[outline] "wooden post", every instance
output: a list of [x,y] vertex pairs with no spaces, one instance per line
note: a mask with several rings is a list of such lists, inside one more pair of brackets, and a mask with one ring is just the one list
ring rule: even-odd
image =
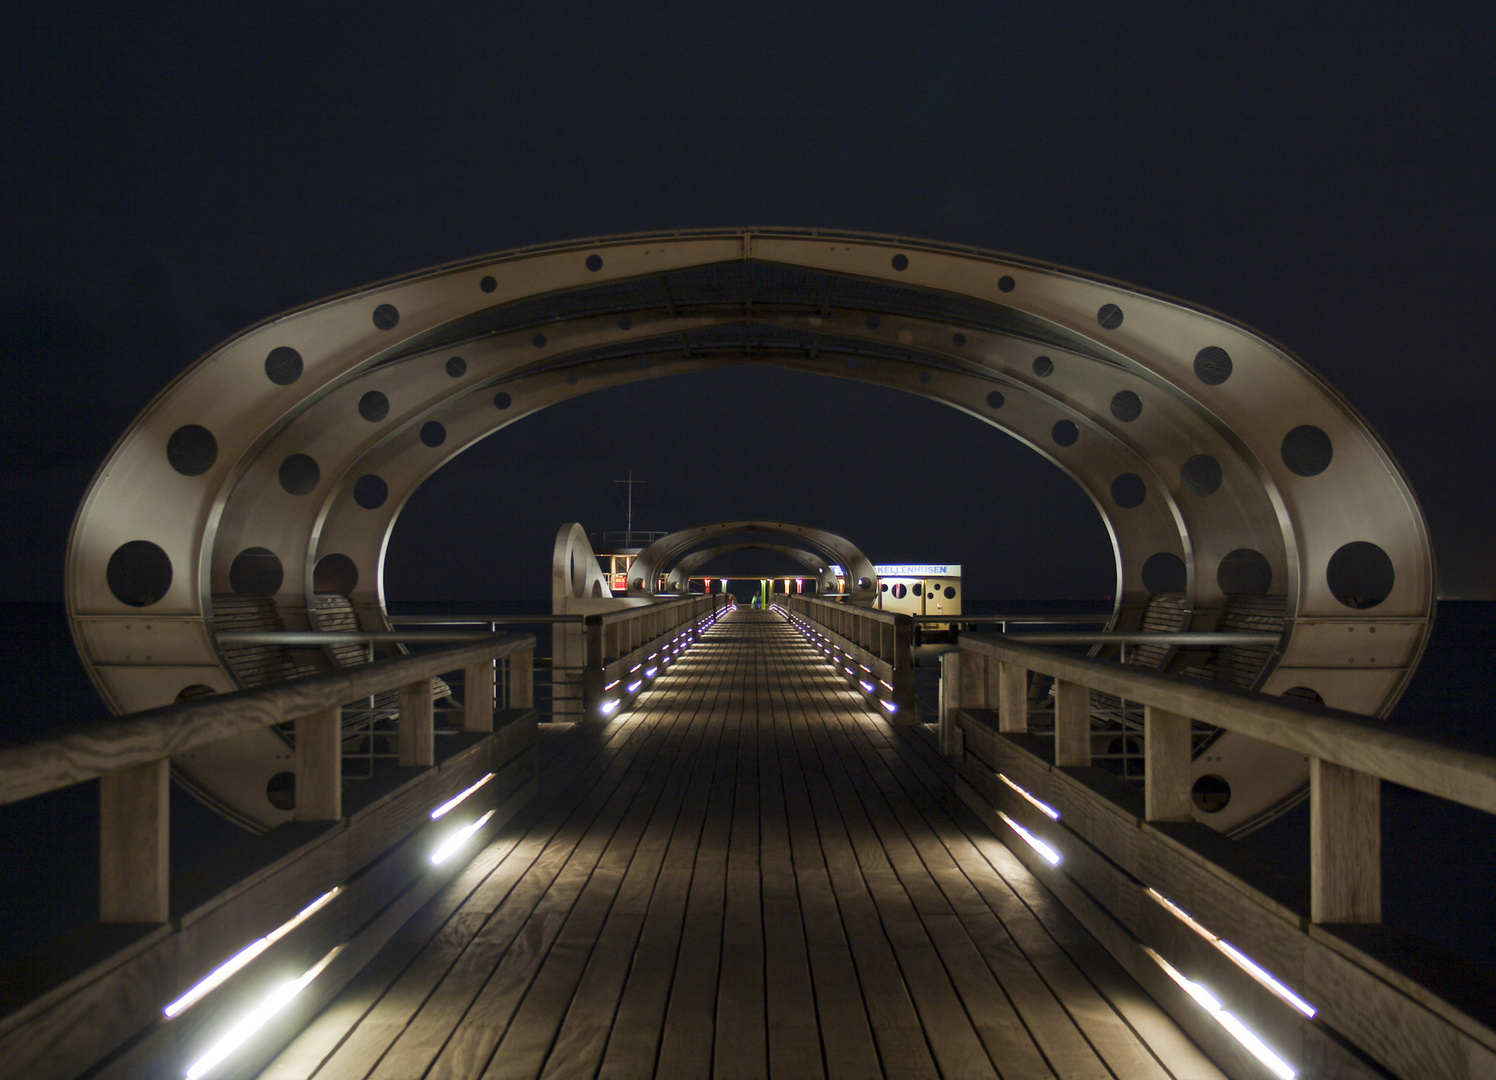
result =
[[400,766],[434,766],[434,716],[432,698],[432,679],[424,679],[402,686],[399,690],[399,713],[398,733]]
[[957,720],[956,713],[962,707],[960,670],[963,655],[959,650],[940,654],[941,667],[938,736],[939,751],[942,755],[951,756],[955,753]]
[[532,649],[514,651],[508,658],[509,688],[507,706],[512,709],[528,709],[533,707],[534,666],[534,654]]
[[163,923],[169,921],[169,758],[104,774],[100,779],[100,921],[107,923]]
[[971,651],[962,651],[959,667],[960,681],[959,699],[963,709],[981,709],[988,707],[986,669],[989,662],[985,656]]
[[1191,789],[1191,723],[1188,717],[1149,705],[1144,708],[1145,820],[1161,822],[1193,820]]
[[1091,765],[1089,687],[1057,679],[1055,685],[1055,765],[1060,766],[1087,766]]
[[334,706],[295,719],[295,800],[294,819],[300,821],[337,821],[342,819],[341,792],[341,708]]
[[1026,732],[1028,728],[1028,671],[1019,664],[1005,661],[999,661],[998,693],[999,730],[1003,732]]
[[1380,778],[1315,758],[1310,761],[1310,804],[1311,916],[1313,923],[1377,923],[1381,921]]
[[493,661],[483,661],[464,668],[464,731],[488,732],[493,730],[493,716],[495,704],[496,670]]

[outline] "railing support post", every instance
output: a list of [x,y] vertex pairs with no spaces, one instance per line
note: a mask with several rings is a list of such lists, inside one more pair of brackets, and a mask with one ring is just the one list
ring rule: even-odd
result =
[[1187,717],[1149,705],[1144,709],[1145,818],[1150,822],[1192,821],[1191,772],[1191,720]]
[[979,709],[987,707],[987,684],[986,671],[988,659],[980,654],[963,650],[959,667],[960,686],[959,693],[960,707],[966,709]]
[[938,735],[939,751],[943,756],[952,756],[955,752],[956,713],[962,705],[960,695],[960,672],[963,654],[959,651],[941,653],[940,703]]
[[400,687],[399,693],[399,718],[398,725],[399,765],[428,767],[435,764],[434,745],[434,713],[432,699],[433,685],[431,679],[423,679]]
[[1091,765],[1089,690],[1086,686],[1057,679],[1055,685],[1055,765],[1060,766],[1087,766]]
[[534,706],[534,653],[532,649],[514,651],[508,658],[509,667],[508,696],[507,706],[511,709],[528,709]]
[[1380,778],[1313,757],[1310,762],[1310,808],[1311,918],[1314,923],[1379,923],[1381,919]]
[[1021,733],[1028,731],[1028,671],[1020,665],[1005,661],[998,661],[998,694],[999,728],[1001,732]]
[[496,669],[493,661],[486,661],[464,668],[464,731],[487,732],[493,730],[493,716],[495,707]]
[[602,714],[604,674],[606,663],[604,652],[604,628],[601,615],[587,615],[584,624],[584,667],[582,672],[583,720],[589,722],[600,722],[608,719]]
[[169,920],[169,759],[162,759],[104,774],[100,780],[100,921],[107,923],[162,923]]
[[295,800],[294,819],[300,821],[336,821],[342,818],[341,793],[341,708],[334,706],[295,719]]

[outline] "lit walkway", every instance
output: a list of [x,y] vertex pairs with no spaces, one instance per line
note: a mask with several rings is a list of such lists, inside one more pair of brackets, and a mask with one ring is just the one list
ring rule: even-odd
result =
[[263,1075],[276,1078],[686,1077],[1219,1078],[1223,1076],[948,790],[938,760],[922,738],[888,728],[788,625],[770,613],[742,612],[719,623],[631,712],[601,731],[572,730],[547,746],[542,795],[414,918],[376,960]]

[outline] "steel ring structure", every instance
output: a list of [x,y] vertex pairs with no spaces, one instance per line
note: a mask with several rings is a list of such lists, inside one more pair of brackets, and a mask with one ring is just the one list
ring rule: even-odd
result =
[[691,552],[681,558],[667,574],[666,592],[685,592],[693,575],[701,568],[721,557],[743,550],[759,550],[782,556],[803,566],[823,590],[834,591],[836,586],[834,577],[828,579],[829,567],[825,556],[801,549],[765,541],[755,541],[720,545]]
[[[585,392],[683,372],[748,361],[881,384],[940,402],[986,421],[1053,461],[1090,494],[1113,540],[1117,582],[1114,628],[1135,627],[1154,596],[1172,595],[1186,628],[1211,629],[1239,595],[1273,598],[1281,612],[1281,642],[1250,680],[1254,689],[1316,696],[1330,705],[1379,716],[1392,707],[1419,658],[1431,624],[1435,577],[1426,525],[1409,484],[1387,447],[1342,396],[1284,348],[1234,321],[1164,296],[1057,266],[958,246],[889,237],[786,229],[736,229],[621,236],[524,249],[437,267],[346,293],[269,319],[214,348],[164,389],[125,432],[100,468],[76,516],[67,558],[67,605],[80,656],[110,707],[131,711],[243,682],[216,639],[228,613],[257,603],[290,630],[320,625],[318,593],[345,596],[364,629],[385,629],[381,560],[401,506],[426,477],[465,448],[517,419]],[[266,777],[285,768],[286,745],[269,731],[176,766],[244,818],[267,824],[287,817],[265,800]],[[1227,734],[1198,763],[1242,793],[1216,825],[1231,828],[1303,787],[1304,762]]]

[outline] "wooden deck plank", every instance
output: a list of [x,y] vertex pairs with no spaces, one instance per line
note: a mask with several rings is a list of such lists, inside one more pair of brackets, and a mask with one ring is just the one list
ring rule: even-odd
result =
[[434,1077],[546,1078],[731,1077],[998,1077],[1006,1080],[1220,1078],[1220,1074],[949,789],[948,767],[919,739],[890,726],[792,628],[772,614],[743,612],[720,623],[621,717],[603,729],[580,726],[548,741],[542,794],[435,897],[264,1076],[292,1080],[312,1076],[404,1080]]

